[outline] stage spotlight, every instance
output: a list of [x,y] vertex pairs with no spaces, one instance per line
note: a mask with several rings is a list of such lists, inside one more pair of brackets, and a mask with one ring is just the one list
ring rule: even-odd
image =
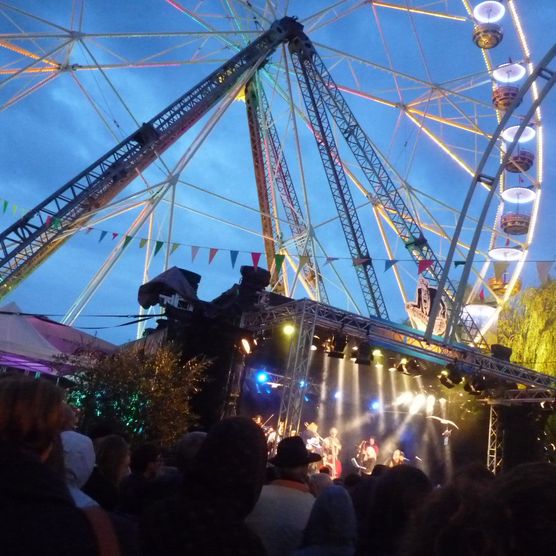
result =
[[266,383],[268,381],[269,377],[267,373],[263,371],[256,373],[256,381],[262,384]]
[[341,400],[342,396],[342,392],[340,391],[336,391],[334,394],[334,399],[339,400]]
[[383,354],[381,350],[377,348],[374,348],[372,352],[373,357],[378,358],[383,356]]
[[242,337],[241,342],[242,349],[246,355],[250,355],[252,351],[251,342],[248,338],[243,338]]
[[434,408],[436,400],[434,395],[428,395],[426,401],[426,414],[431,416],[434,412]]
[[358,365],[367,365],[367,366],[371,364],[371,358],[372,358],[370,345],[366,341],[358,345],[356,349],[355,356],[355,363]]
[[409,375],[416,377],[421,376],[421,373],[422,375],[420,363],[415,359],[410,359],[412,360],[409,360],[406,366],[406,370]]
[[463,387],[466,392],[471,395],[480,395],[481,391],[478,385],[477,381],[475,381],[473,377],[471,377],[467,380],[466,380]]
[[456,370],[456,365],[451,363],[450,363],[442,370],[439,376],[440,383],[448,388],[452,388],[457,385],[461,383],[463,379],[462,375]]
[[370,405],[370,409],[373,411],[377,411],[380,410],[381,406],[380,402],[377,400],[373,400]]
[[347,343],[347,336],[340,334],[334,335],[330,344],[330,350],[328,354],[329,357],[338,358],[344,358],[344,351],[346,347]]
[[291,336],[293,335],[295,331],[295,327],[291,324],[285,324],[282,329],[283,333],[287,336]]
[[400,394],[396,399],[394,403],[394,405],[405,405],[409,406],[413,400],[414,396],[415,395],[411,392],[407,391]]

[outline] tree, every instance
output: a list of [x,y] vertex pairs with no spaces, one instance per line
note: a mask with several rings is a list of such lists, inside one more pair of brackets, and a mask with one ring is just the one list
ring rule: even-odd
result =
[[550,280],[538,288],[528,288],[523,293],[504,308],[500,315],[498,325],[498,342],[513,348],[512,361],[522,365],[547,374],[556,375],[556,281]]
[[67,400],[81,410],[83,418],[82,424],[85,431],[98,422],[108,423],[129,433],[133,442],[153,441],[167,447],[173,444],[197,419],[191,408],[191,400],[206,379],[206,371],[210,364],[209,359],[195,358],[184,362],[178,349],[171,344],[166,344],[149,353],[138,349],[121,350],[112,355],[96,358],[91,365],[73,375],[74,384],[69,393]]

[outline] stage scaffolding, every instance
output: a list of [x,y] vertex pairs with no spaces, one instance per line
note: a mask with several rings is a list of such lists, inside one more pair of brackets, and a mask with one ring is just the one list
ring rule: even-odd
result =
[[[290,348],[283,381],[283,390],[278,418],[285,424],[285,430],[299,431],[305,394],[309,388],[308,377],[312,341],[316,326],[333,332],[339,332],[355,340],[366,340],[375,346],[393,351],[411,357],[427,360],[441,365],[457,362],[459,371],[468,376],[478,374],[503,380],[509,387],[486,392],[484,401],[491,404],[487,463],[490,470],[494,472],[500,468],[502,461],[502,445],[503,437],[499,428],[497,405],[532,403],[554,403],[556,399],[556,377],[537,372],[488,355],[462,344],[445,344],[441,338],[432,338],[429,342],[424,338],[424,334],[412,328],[374,317],[365,317],[307,299],[289,302],[275,306],[268,305],[263,294],[259,310],[243,314],[242,328],[258,333],[286,323],[293,324],[296,330],[291,338]],[[516,390],[518,384],[524,386]]]

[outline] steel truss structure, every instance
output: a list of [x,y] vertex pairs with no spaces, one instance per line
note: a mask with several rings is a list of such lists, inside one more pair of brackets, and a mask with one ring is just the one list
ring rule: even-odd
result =
[[[497,390],[488,394],[495,403],[521,403],[551,401],[556,397],[556,377],[537,372],[484,354],[463,344],[447,345],[434,336],[429,342],[425,338],[424,333],[374,317],[364,317],[310,300],[299,300],[272,307],[267,306],[258,311],[244,315],[242,326],[255,332],[260,332],[284,323],[292,323],[297,327],[292,343],[284,378],[289,387],[284,390],[279,418],[286,421],[286,425],[297,430],[301,416],[299,412],[303,403],[308,373],[310,347],[315,326],[342,333],[354,339],[365,340],[373,344],[408,356],[422,359],[439,364],[456,363],[459,371],[467,376],[477,374],[498,379],[506,383],[509,388],[501,394]],[[525,385],[526,389],[520,390],[515,388],[516,384]]]
[[496,404],[490,406],[488,440],[487,459],[487,468],[495,475],[500,469],[501,471],[503,455],[503,437],[504,433],[500,424],[500,418]]

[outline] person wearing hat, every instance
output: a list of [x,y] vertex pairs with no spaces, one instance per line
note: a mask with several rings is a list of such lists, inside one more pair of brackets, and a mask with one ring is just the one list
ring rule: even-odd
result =
[[309,489],[308,482],[308,469],[310,464],[320,460],[321,456],[308,451],[302,438],[298,436],[284,438],[278,445],[276,455],[268,461],[275,466],[278,478],[263,487],[261,494],[252,512],[246,519],[247,524],[261,539],[269,556],[286,556],[300,546],[302,539],[302,533],[308,521],[314,502],[314,498]]

